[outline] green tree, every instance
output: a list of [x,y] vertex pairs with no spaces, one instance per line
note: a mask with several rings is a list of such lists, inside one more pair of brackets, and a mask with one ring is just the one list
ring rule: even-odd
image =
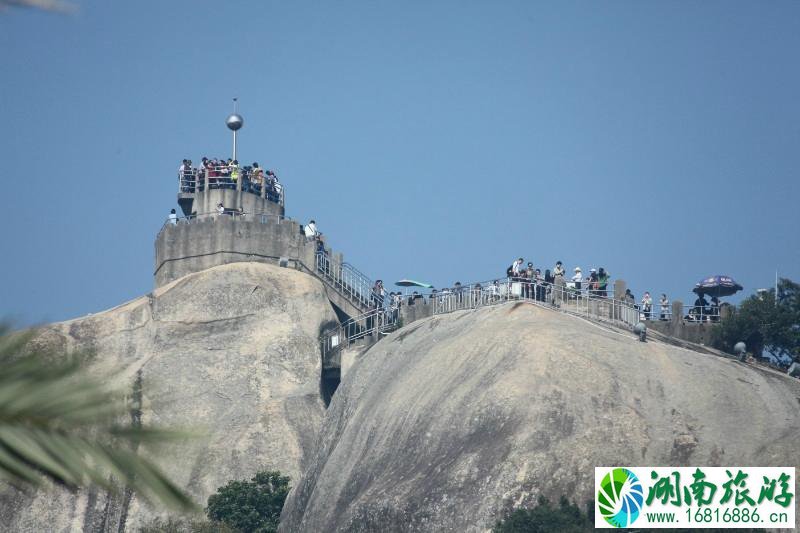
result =
[[49,353],[31,344],[34,332],[9,334],[8,326],[0,325],[0,480],[21,488],[39,485],[46,479],[70,489],[94,485],[118,492],[124,485],[149,501],[158,501],[172,508],[185,511],[196,508],[192,501],[153,464],[140,456],[135,451],[140,444],[158,444],[176,437],[175,433],[120,424],[132,412],[123,395],[110,390],[81,370],[81,357]]
[[775,355],[788,356],[797,361],[800,356],[800,285],[788,279],[782,278],[778,283],[777,303],[774,289],[752,295],[745,299],[732,314],[724,319],[713,330],[713,345],[732,354],[735,343],[741,341],[745,342],[749,351],[758,357],[764,357],[765,351]]
[[211,520],[222,522],[242,533],[272,533],[277,531],[281,511],[289,491],[289,478],[276,471],[258,472],[250,481],[232,481],[217,490],[217,493],[209,497],[206,513]]
[[494,533],[547,533],[555,531],[566,533],[581,533],[595,530],[593,523],[589,518],[589,513],[581,511],[574,503],[570,503],[566,497],[561,497],[558,507],[554,507],[546,498],[540,496],[535,507],[531,509],[518,509],[514,511],[503,520],[497,522],[493,530]]

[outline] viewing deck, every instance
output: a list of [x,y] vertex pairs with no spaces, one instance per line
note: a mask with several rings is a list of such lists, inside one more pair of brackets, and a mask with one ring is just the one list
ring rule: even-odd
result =
[[179,172],[178,187],[178,203],[185,217],[200,216],[205,213],[215,213],[220,203],[227,210],[278,216],[283,216],[285,212],[285,188],[273,173],[266,175],[259,169],[232,167],[221,166],[205,168],[201,170],[193,168]]

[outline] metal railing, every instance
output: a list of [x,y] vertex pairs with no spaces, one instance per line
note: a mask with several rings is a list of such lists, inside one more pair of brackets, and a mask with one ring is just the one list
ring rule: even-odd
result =
[[192,168],[179,171],[179,192],[185,193],[190,192],[194,192],[198,186],[198,178],[199,174],[197,169]]
[[202,192],[207,189],[224,189],[239,190],[260,196],[279,205],[285,205],[285,188],[273,174],[268,175],[264,173],[262,169],[255,169],[244,167],[231,167],[225,165],[221,166],[210,166],[199,169],[192,168],[179,171],[179,193],[186,193]]
[[[432,305],[432,315],[438,315],[463,310],[471,310],[513,301],[520,301],[590,319],[627,327],[634,327],[643,317],[636,305],[630,302],[603,296],[594,290],[541,281],[518,278],[506,278],[464,285],[460,287],[426,295],[417,295],[413,305]],[[323,356],[327,357],[331,351],[347,347],[354,342],[377,333],[384,334],[400,326],[400,307],[407,304],[408,294],[389,305],[372,310],[324,333],[322,339]]]
[[250,213],[233,209],[225,209],[221,214],[219,211],[204,213],[200,213],[187,216],[177,216],[173,218],[168,217],[163,224],[159,234],[168,226],[190,224],[210,219],[213,220],[223,217],[233,217],[238,219],[258,222],[263,224],[276,223],[282,220],[293,220],[288,216],[266,213]]
[[641,303],[637,306],[640,310],[643,320],[658,321],[668,321],[672,320],[672,308],[670,304],[664,307],[659,303],[654,302],[649,309]]
[[390,306],[388,309],[384,307],[376,308],[346,321],[339,326],[329,330],[322,335],[322,352],[324,358],[333,351],[349,347],[353,343],[370,336],[377,334],[386,334],[399,327],[399,308]]
[[385,301],[379,301],[386,299],[373,292],[374,283],[370,278],[348,263],[344,262],[340,264],[332,261],[326,251],[317,251],[316,256],[316,271],[335,289],[360,308],[373,307],[385,307]]
[[720,319],[720,307],[717,305],[704,306],[700,305],[684,305],[682,315],[684,322],[695,322],[699,323],[708,322],[718,322]]
[[628,326],[634,326],[641,318],[636,306],[628,302],[599,294],[593,290],[576,288],[565,284],[515,278],[508,278],[466,285],[459,290],[440,293],[432,297],[433,313],[438,314],[467,309],[474,309],[479,307],[512,301],[523,301],[544,307],[555,308],[561,311],[599,320],[614,322]]

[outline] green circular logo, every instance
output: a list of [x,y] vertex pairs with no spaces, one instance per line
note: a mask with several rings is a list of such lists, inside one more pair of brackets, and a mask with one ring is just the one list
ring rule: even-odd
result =
[[629,527],[638,517],[641,511],[644,497],[641,483],[636,475],[630,470],[623,468],[615,468],[602,478],[597,495],[597,503],[600,513],[607,522],[617,528]]

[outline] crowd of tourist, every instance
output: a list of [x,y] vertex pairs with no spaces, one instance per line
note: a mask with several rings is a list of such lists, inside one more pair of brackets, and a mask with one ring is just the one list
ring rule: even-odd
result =
[[715,296],[711,298],[710,304],[705,298],[704,294],[700,293],[695,301],[693,306],[684,318],[689,321],[698,322],[715,322],[719,320],[720,316],[720,310],[721,304],[719,299]]
[[[604,267],[590,268],[588,276],[584,277],[581,266],[575,266],[569,278],[562,261],[557,261],[552,269],[541,270],[519,256],[506,270],[506,278],[492,280],[484,284],[478,283],[463,286],[458,280],[450,287],[434,289],[426,296],[414,290],[410,295],[392,291],[387,293],[382,280],[376,280],[368,297],[371,309],[384,309],[391,320],[396,320],[403,305],[410,306],[425,302],[445,308],[461,308],[467,299],[468,306],[486,305],[511,296],[543,302],[558,306],[565,300],[576,300],[584,297],[597,298],[609,298],[610,275]],[[638,302],[629,288],[618,298],[638,312],[641,320],[654,320],[669,321],[672,317],[671,302],[664,292],[656,302],[648,290]],[[718,297],[712,297],[710,304],[701,293],[684,318],[689,321],[718,321],[720,316],[720,303]],[[312,220],[302,228],[307,240],[317,240],[317,254],[326,254],[316,223]]]
[[543,274],[540,268],[535,268],[532,262],[524,263],[524,259],[520,257],[513,262],[506,270],[506,276],[512,280],[523,284],[523,290],[526,297],[533,297],[540,299],[535,288],[540,285],[552,286],[555,292],[575,295],[584,291],[591,295],[603,297],[607,296],[610,277],[603,267],[590,269],[588,277],[584,278],[581,267],[575,267],[572,276],[567,279],[567,274],[562,262],[557,260],[552,270],[546,268]]
[[[482,284],[463,285],[457,281],[450,287],[432,290],[427,298],[429,303],[446,307],[461,307],[467,298],[470,305],[483,305],[497,301],[513,292],[514,296],[552,304],[558,306],[565,300],[573,300],[584,297],[609,298],[610,275],[604,267],[591,268],[585,278],[581,266],[574,267],[570,277],[561,261],[557,261],[552,269],[541,269],[519,257],[506,270],[506,278],[498,279]],[[425,302],[426,296],[416,291],[405,295],[400,292],[387,292],[381,280],[377,280],[372,288],[370,303],[373,308],[387,308],[390,317],[397,317],[401,306]],[[641,319],[668,321],[672,315],[671,303],[666,294],[662,293],[657,303],[647,291],[638,303],[631,290],[627,289],[620,299],[638,311]],[[713,297],[711,307],[701,295],[687,318],[691,320],[715,320],[719,315],[719,301]]]
[[262,169],[256,161],[250,165],[240,166],[238,161],[231,158],[211,158],[203,157],[199,166],[195,167],[190,159],[184,159],[178,169],[180,192],[192,193],[204,190],[206,175],[208,179],[208,189],[236,189],[241,185],[241,190],[259,195],[264,192],[266,198],[274,202],[280,202],[283,188],[274,171]]
[[[517,296],[558,305],[565,299],[576,299],[584,296],[607,298],[610,276],[603,267],[591,268],[585,277],[580,266],[574,267],[573,274],[569,278],[562,261],[557,261],[552,269],[535,268],[532,262],[525,263],[523,257],[518,257],[506,270],[506,280],[517,286],[520,292]],[[274,202],[281,202],[283,188],[273,170],[264,170],[257,162],[244,166],[232,158],[211,158],[203,157],[199,166],[195,167],[190,159],[183,159],[178,171],[181,192],[193,193],[204,189],[207,182],[209,189],[238,189],[260,195],[264,192],[266,198]],[[483,286],[479,283],[465,287],[459,282],[442,290],[433,289],[428,297],[431,302],[453,302],[461,304],[467,293],[472,302],[485,303],[498,300],[509,287],[498,279]],[[387,294],[382,281],[377,279],[370,295],[370,305],[376,309],[388,305],[390,316],[397,318],[401,305],[413,305],[426,297],[416,291],[409,295],[393,292]],[[711,297],[711,304],[700,294],[684,319],[691,321],[718,321],[720,314],[720,303],[718,297]],[[638,304],[629,288],[621,299],[639,311],[643,320],[653,320],[655,302],[648,291]],[[317,230],[315,220],[300,228],[308,241],[316,241],[316,253],[327,255],[321,233]],[[662,293],[658,304],[659,308],[658,320],[670,320],[672,312],[669,299]],[[220,202],[215,209],[219,215],[239,215],[241,211],[227,209]],[[168,216],[168,223],[175,225],[179,221],[176,212],[173,208]]]

